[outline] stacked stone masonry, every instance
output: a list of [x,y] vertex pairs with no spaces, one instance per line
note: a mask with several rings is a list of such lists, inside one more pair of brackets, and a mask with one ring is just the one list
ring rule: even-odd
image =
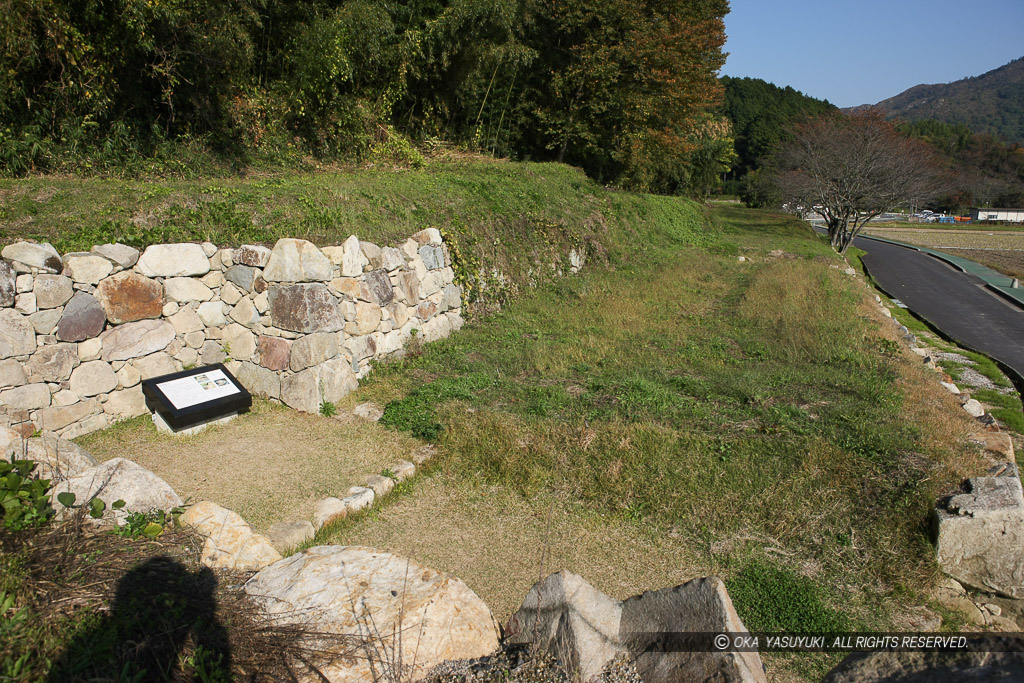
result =
[[0,423],[26,436],[43,429],[69,439],[146,412],[141,380],[192,367],[222,362],[252,394],[280,401],[300,411],[316,413],[322,401],[335,402],[354,389],[374,360],[400,354],[413,337],[430,343],[462,327],[462,291],[455,283],[449,255],[437,229],[426,229],[396,247],[380,247],[351,235],[342,245],[322,248],[302,239],[280,239],[272,249],[248,244],[235,249],[193,243],[153,245],[142,251],[120,244],[107,244],[62,256],[48,243],[19,242],[2,248],[0,263]]

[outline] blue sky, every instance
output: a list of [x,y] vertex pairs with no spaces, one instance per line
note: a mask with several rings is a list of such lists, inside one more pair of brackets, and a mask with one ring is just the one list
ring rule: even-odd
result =
[[725,21],[728,39],[724,49],[730,53],[721,74],[761,78],[781,86],[789,85],[809,95],[828,100],[841,107],[872,104],[921,83],[945,83],[981,74],[1024,55],[1024,0],[731,0],[731,10]]

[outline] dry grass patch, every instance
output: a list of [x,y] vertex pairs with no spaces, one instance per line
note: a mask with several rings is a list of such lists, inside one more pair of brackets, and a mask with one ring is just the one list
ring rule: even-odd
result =
[[211,500],[240,514],[259,532],[284,519],[311,519],[316,500],[327,495],[345,495],[352,485],[362,485],[365,475],[378,473],[397,458],[402,458],[420,443],[412,437],[359,420],[341,421],[302,413],[265,401],[256,400],[251,412],[225,424],[188,438],[159,434],[146,415],[78,439],[79,443],[101,461],[124,456],[146,467],[168,482],[184,500]]
[[411,557],[426,566],[455,574],[482,598],[502,625],[520,606],[527,591],[541,576],[541,559],[546,546],[543,574],[566,569],[581,575],[594,586],[619,600],[649,589],[675,585],[709,573],[711,568],[701,564],[690,542],[654,532],[649,526],[595,516],[581,506],[545,495],[525,499],[503,487],[472,483],[441,472],[418,482],[413,493],[376,512],[346,522],[319,537],[318,542],[368,546]]

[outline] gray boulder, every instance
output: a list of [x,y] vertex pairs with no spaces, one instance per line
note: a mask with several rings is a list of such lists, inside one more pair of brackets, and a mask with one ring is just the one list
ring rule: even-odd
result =
[[[129,512],[148,512],[155,509],[168,511],[184,503],[169,485],[152,472],[133,462],[122,458],[116,458],[84,471],[55,486],[52,492],[53,500],[62,492],[75,493],[76,505],[87,504],[91,499],[99,497],[108,506],[101,522],[123,524]],[[118,500],[125,500],[125,506],[119,510],[113,510],[110,505]],[[63,506],[58,503],[54,506],[61,512]]]
[[697,579],[675,587],[647,592],[620,602],[608,597],[571,572],[560,571],[533,585],[522,606],[510,619],[506,628],[506,644],[536,643],[541,649],[553,654],[568,668],[579,672],[580,679],[586,681],[599,674],[613,660],[626,656],[632,660],[645,683],[666,683],[678,681],[765,682],[766,678],[758,652],[673,652],[671,647],[663,647],[659,640],[661,634],[695,632],[747,632],[734,609],[722,581],[715,577]]
[[1024,497],[1016,465],[1008,463],[997,469],[998,475],[968,479],[965,493],[955,495],[939,505],[934,516],[937,559],[942,570],[960,582],[978,589],[1017,599],[1024,598]]
[[1024,675],[1024,652],[959,651],[951,652],[924,651],[914,652],[880,651],[852,653],[823,678],[823,683],[972,683],[1021,681]]

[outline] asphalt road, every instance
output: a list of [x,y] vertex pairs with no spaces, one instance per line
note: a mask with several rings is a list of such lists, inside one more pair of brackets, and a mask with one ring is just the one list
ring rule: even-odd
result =
[[863,238],[855,238],[854,245],[867,252],[862,261],[879,286],[892,297],[900,300],[916,314],[961,345],[983,353],[999,361],[1017,375],[1014,379],[1018,387],[1024,387],[1024,310],[984,288],[984,283],[977,277],[957,270],[943,261],[911,249]]

